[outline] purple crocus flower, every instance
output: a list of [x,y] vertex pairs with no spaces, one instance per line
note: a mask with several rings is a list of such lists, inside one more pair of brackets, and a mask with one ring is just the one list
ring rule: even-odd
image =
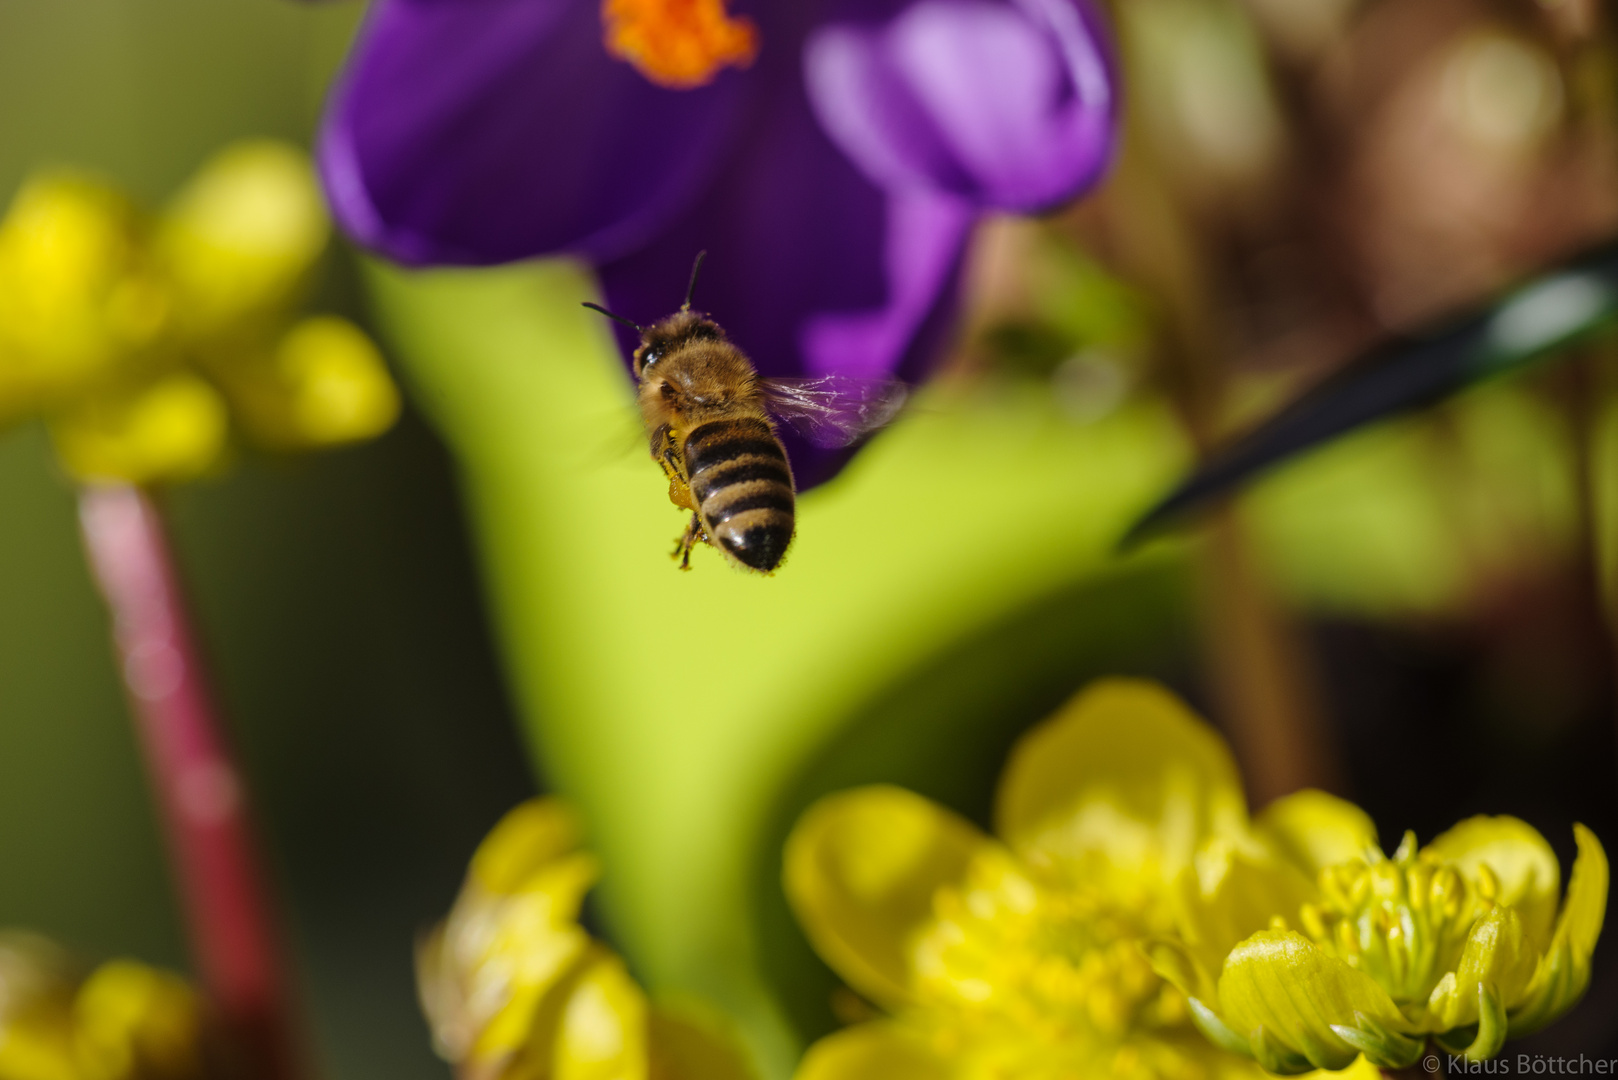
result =
[[[718,0],[406,0],[377,0],[329,109],[320,147],[324,178],[338,218],[358,241],[402,263],[480,265],[560,253],[582,256],[597,267],[611,308],[642,322],[674,309],[695,251],[710,251],[697,298],[767,375],[916,376],[948,320],[964,246],[974,222],[987,211],[1036,212],[1060,205],[1096,183],[1114,143],[1116,94],[1106,34],[1090,0],[775,0],[736,4],[747,24],[728,18]],[[667,35],[696,7],[756,39],[757,59],[722,57],[700,79],[660,79],[655,63],[626,62],[611,19],[615,9],[667,14]],[[823,478],[828,461],[793,455],[802,480]]]

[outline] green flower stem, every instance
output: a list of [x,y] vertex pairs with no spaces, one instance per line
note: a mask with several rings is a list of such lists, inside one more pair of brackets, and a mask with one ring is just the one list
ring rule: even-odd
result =
[[1063,421],[1044,398],[1011,397],[996,406],[955,409],[934,398],[874,440],[842,476],[800,499],[795,546],[775,577],[744,575],[699,548],[689,573],[676,572],[666,553],[683,524],[634,418],[630,383],[603,321],[578,305],[597,296],[587,273],[558,261],[491,271],[418,274],[373,267],[373,293],[415,393],[459,459],[506,656],[538,760],[552,786],[580,806],[605,869],[600,897],[612,935],[653,991],[704,995],[737,1018],[770,1075],[786,1075],[800,1048],[760,974],[753,903],[761,882],[778,881],[780,854],[762,843],[778,794],[859,705],[895,678],[972,631],[1051,591],[1109,570],[1122,523],[1185,454],[1174,424],[1159,410],[1134,406],[1084,428]]
[[[1202,627],[1206,668],[1256,806],[1301,787],[1338,787],[1335,763],[1322,747],[1323,728],[1306,643],[1264,581],[1239,510],[1230,508],[1216,515],[1204,535],[1206,546],[1199,561],[1204,601]],[[1167,179],[1169,173],[1135,111],[1118,172],[1120,250],[1132,263],[1128,270],[1163,306],[1164,380],[1193,442],[1204,454],[1218,442],[1227,419],[1226,387],[1231,337],[1214,284],[1219,271]],[[1126,52],[1139,48],[1131,8],[1119,11]]]
[[80,489],[80,522],[89,562],[113,617],[114,645],[166,836],[198,974],[212,1005],[226,1026],[242,1074],[256,1080],[290,1080],[306,1074],[295,1034],[294,1012],[281,960],[281,940],[249,822],[242,779],[230,755],[206,685],[160,516],[149,495],[133,486],[107,485]]
[[[1577,567],[1598,606],[1608,692],[1618,689],[1618,535],[1618,506],[1603,496],[1603,483],[1610,483],[1617,458],[1611,436],[1604,430],[1618,387],[1613,371],[1618,359],[1618,341],[1610,335],[1592,342],[1572,361],[1564,378],[1565,406],[1573,433],[1579,520]],[[1597,4],[1565,4],[1550,15],[1559,32],[1557,58],[1564,85],[1569,91],[1573,127],[1589,158],[1611,179],[1618,177],[1618,46],[1613,18]]]
[[1606,415],[1615,399],[1612,369],[1618,362],[1618,340],[1608,338],[1590,343],[1554,373],[1554,383],[1567,424],[1571,443],[1571,483],[1575,511],[1571,568],[1573,587],[1567,613],[1576,640],[1587,650],[1583,667],[1590,672],[1586,684],[1597,694],[1618,692],[1618,581],[1608,549],[1615,538],[1613,508],[1602,489],[1610,480],[1610,466],[1602,461]]
[[1321,720],[1312,681],[1311,658],[1297,626],[1260,570],[1248,523],[1234,506],[1214,511],[1201,557],[1205,669],[1219,696],[1233,744],[1243,764],[1250,802],[1257,808],[1300,788],[1339,789],[1342,782],[1329,748],[1331,739]]

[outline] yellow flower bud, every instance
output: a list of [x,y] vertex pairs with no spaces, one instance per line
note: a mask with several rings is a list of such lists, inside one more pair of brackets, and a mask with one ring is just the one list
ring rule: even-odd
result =
[[103,964],[80,986],[74,1006],[76,1056],[82,1080],[200,1080],[204,1073],[202,1004],[187,982],[175,975],[124,959]]
[[13,931],[0,934],[0,1075],[10,1080],[78,1080],[73,1050],[72,1010],[74,973],[68,956],[49,941],[31,934]]
[[303,449],[344,444],[369,439],[388,429],[397,418],[401,405],[399,393],[377,348],[363,332],[346,320],[322,315],[301,321],[282,338],[272,354],[256,362],[242,362],[220,369],[217,374],[247,434],[262,446],[285,449]]
[[260,141],[232,145],[207,162],[173,201],[162,219],[156,242],[157,258],[174,284],[181,332],[194,342],[239,339],[286,310],[296,298],[328,239],[329,224],[311,165],[302,151],[283,143]]
[[30,935],[13,932],[0,935],[0,1076],[8,1080],[200,1080],[208,1074],[208,1034],[202,1004],[188,983],[178,976],[129,960],[114,960],[102,965],[82,981],[67,955],[46,940]]
[[44,173],[25,183],[0,225],[0,424],[36,414],[49,422],[64,466],[78,479],[153,483],[190,479],[215,466],[227,445],[232,414],[251,440],[274,449],[294,450],[337,445],[373,437],[390,427],[400,410],[400,394],[374,345],[353,324],[331,317],[292,322],[295,305],[329,236],[329,224],[310,163],[302,150],[262,140],[228,147],[205,165],[158,219],[149,219],[109,185],[71,174]]
[[596,941],[576,922],[580,903],[598,871],[594,857],[580,850],[577,818],[557,799],[532,799],[509,812],[479,847],[450,916],[421,942],[417,956],[418,986],[437,1049],[463,1077],[478,1080],[750,1080],[753,1072],[725,1029],[705,1013],[652,1007],[618,958]]
[[228,418],[224,401],[209,384],[190,374],[175,374],[130,393],[111,393],[86,400],[53,420],[50,431],[62,464],[77,479],[88,482],[126,482],[143,484],[188,480],[203,474],[217,463],[226,445]]
[[131,206],[112,188],[71,174],[49,173],[35,177],[18,192],[0,226],[0,420],[53,406],[105,378],[130,356],[140,357],[155,344],[169,311],[167,297],[142,257],[139,219]]

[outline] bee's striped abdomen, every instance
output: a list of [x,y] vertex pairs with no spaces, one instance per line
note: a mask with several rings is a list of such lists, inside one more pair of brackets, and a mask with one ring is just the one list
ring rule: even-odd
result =
[[691,431],[685,442],[684,456],[693,496],[708,536],[745,565],[761,571],[772,571],[781,562],[794,531],[794,492],[789,465],[780,443],[765,420],[750,417],[705,422]]

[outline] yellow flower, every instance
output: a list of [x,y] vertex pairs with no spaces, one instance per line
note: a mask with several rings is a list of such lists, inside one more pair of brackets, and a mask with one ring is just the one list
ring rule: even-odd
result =
[[80,981],[68,956],[49,942],[33,935],[14,932],[0,935],[0,1080],[200,1080],[209,1074],[204,1011],[197,996],[184,979],[130,960],[109,961]]
[[80,479],[146,483],[187,479],[214,468],[228,447],[232,418],[249,440],[274,449],[314,448],[369,438],[389,428],[399,411],[399,394],[377,351],[356,327],[335,318],[295,321],[295,312],[330,230],[309,163],[300,151],[277,143],[255,142],[229,147],[204,166],[162,214],[150,219],[105,183],[74,174],[47,171],[25,183],[0,225],[0,424],[34,414],[46,418],[65,468]]
[[1447,1050],[1477,1061],[1496,1055],[1505,1039],[1536,1031],[1568,1010],[1584,994],[1606,904],[1608,869],[1602,846],[1589,829],[1574,826],[1579,853],[1559,915],[1560,875],[1555,855],[1537,831],[1513,817],[1476,817],[1462,822],[1420,850],[1409,832],[1391,858],[1381,851],[1371,821],[1357,807],[1319,792],[1302,792],[1273,803],[1256,822],[1269,854],[1256,860],[1229,854],[1211,861],[1186,905],[1179,941],[1160,943],[1153,951],[1155,965],[1189,995],[1198,1026],[1222,1047],[1251,1054],[1269,1070],[1281,1073],[1343,1067],[1361,1053],[1374,1065],[1395,1070],[1415,1063],[1430,1036]]
[[652,1006],[621,960],[577,923],[581,900],[598,873],[595,858],[580,849],[578,820],[562,803],[552,799],[534,799],[510,811],[478,848],[449,918],[424,937],[417,950],[418,986],[437,1050],[464,1080],[744,1080],[754,1075],[720,1022],[697,1008]]
[[1239,780],[1227,747],[1174,697],[1151,683],[1117,680],[1095,684],[1017,745],[1002,780],[996,810],[1000,841],[920,796],[887,785],[857,789],[823,798],[801,817],[786,845],[785,885],[794,909],[818,952],[858,991],[889,1013],[830,1036],[810,1048],[798,1080],[841,1080],[1107,1077],[1188,1080],[1259,1075],[1250,1061],[1216,1048],[1196,1034],[1184,995],[1152,969],[1141,944],[1176,929],[1180,882],[1211,847],[1252,846]]
[[1192,1079],[1252,1075],[1253,1061],[1274,1073],[1351,1068],[1364,1076],[1414,1063],[1429,1034],[1447,1049],[1476,1058],[1494,1054],[1505,1037],[1537,1029],[1567,1010],[1583,992],[1606,900],[1607,862],[1593,834],[1576,827],[1580,854],[1560,917],[1558,862],[1539,834],[1515,818],[1471,818],[1419,852],[1412,836],[1389,859],[1364,811],[1319,791],[1290,795],[1250,821],[1236,770],[1223,740],[1160,686],[1112,679],[1093,686],[1018,743],[1002,779],[996,810],[999,842],[929,801],[893,787],[869,787],[829,796],[805,812],[787,842],[786,893],[815,948],[854,988],[889,1013],[823,1039],[807,1054],[798,1080],[989,1080],[1088,1076]]

